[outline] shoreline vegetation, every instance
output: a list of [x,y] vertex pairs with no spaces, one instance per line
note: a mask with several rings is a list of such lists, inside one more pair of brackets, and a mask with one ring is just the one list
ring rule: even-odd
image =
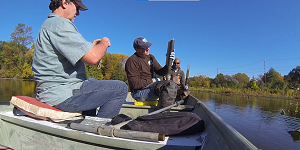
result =
[[[237,73],[233,75],[228,75],[219,73],[213,78],[202,75],[191,77],[186,77],[189,89],[194,91],[218,93],[228,95],[238,95],[252,97],[261,97],[283,99],[289,99],[296,100],[300,99],[300,66],[295,65],[296,67],[291,69],[291,71],[286,75],[282,75],[273,68],[271,67],[268,72],[251,78],[244,73]],[[35,44],[32,35],[32,28],[20,22],[15,28],[9,41],[0,41],[0,79],[9,79],[29,81],[33,80],[33,73],[31,67]],[[128,58],[125,54],[115,54],[107,52],[102,59],[101,66],[95,65],[86,65],[87,78],[94,78],[100,80],[118,80],[123,81],[128,84],[127,76],[126,74],[124,65]],[[153,76],[163,79],[163,77],[155,75]]]
[[[296,91],[288,92],[291,94],[289,95],[282,95],[284,94],[288,94],[288,93],[281,90],[280,90],[275,93],[274,90],[269,90],[265,91],[261,90],[255,90],[255,91],[247,89],[237,89],[219,88],[198,88],[192,87],[188,89],[192,92],[196,92],[211,93],[220,94],[228,96],[231,96],[236,95],[250,98],[251,97],[257,97],[272,98],[290,100],[300,100],[300,92]],[[10,78],[0,78],[0,80],[14,80],[31,81],[35,82],[34,81],[33,79],[28,79]]]
[[196,88],[191,88],[190,91],[192,92],[196,92],[211,93],[220,94],[228,96],[231,96],[236,95],[250,98],[251,97],[260,97],[274,99],[294,100],[298,101],[299,99],[300,101],[300,93],[299,91],[299,95],[297,91],[296,90],[297,94],[291,95],[281,95],[280,93],[284,92],[283,91],[279,91],[281,92],[276,94],[274,93],[266,93],[266,91],[253,91],[241,89],[240,90],[224,89],[214,89]]

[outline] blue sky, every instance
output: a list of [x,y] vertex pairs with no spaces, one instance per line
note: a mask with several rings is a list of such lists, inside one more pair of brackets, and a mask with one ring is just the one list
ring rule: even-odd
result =
[[[181,59],[181,67],[186,73],[187,65],[190,64],[190,76],[204,75],[213,78],[219,73],[227,75],[233,75],[237,73],[245,73],[251,78],[264,73],[264,68],[267,71],[272,67],[282,75],[286,75],[294,68],[299,65],[300,55],[300,0],[210,0],[188,1],[148,1],[126,0],[82,0],[89,9],[86,11],[81,11],[79,16],[77,16],[74,23],[80,32],[87,41],[91,41],[106,36],[111,40],[111,46],[107,52],[123,54],[130,56],[135,52],[132,46],[133,40],[137,37],[142,36],[154,44],[150,47],[150,53],[153,54],[161,65],[165,65],[165,56],[169,39],[175,39],[175,47],[176,57]],[[40,28],[50,12],[48,7],[50,0],[17,0],[13,1],[0,1],[1,5],[0,14],[0,41],[8,41],[12,32],[18,23],[22,23],[33,28],[33,35],[35,39]]]

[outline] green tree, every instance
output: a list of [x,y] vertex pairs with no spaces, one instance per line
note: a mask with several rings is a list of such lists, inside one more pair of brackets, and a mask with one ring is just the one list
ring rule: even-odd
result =
[[26,24],[19,23],[15,28],[13,33],[11,33],[11,37],[9,42],[3,42],[3,40],[0,44],[0,63],[1,61],[0,71],[1,77],[16,78],[32,78],[31,66],[32,56],[32,51],[28,51],[31,50],[26,47],[26,46],[33,43],[32,30],[32,28],[25,25]]
[[199,79],[199,76],[193,76],[195,77],[190,77],[189,80],[189,87],[195,87],[196,88],[201,87],[201,81],[200,80],[202,79]]
[[220,74],[218,74],[215,78],[213,82],[218,88],[225,87],[227,87],[227,83],[225,77],[221,72]]
[[235,88],[236,89],[241,87],[238,83],[232,76],[228,75],[224,75],[225,79],[225,80],[227,87],[231,88]]
[[35,41],[32,39],[34,39],[32,35],[33,34],[32,29],[33,28],[25,25],[26,24],[20,23],[15,27],[15,28],[13,32],[12,34],[11,32],[11,36],[10,40],[19,44],[22,45],[26,46],[31,44]]
[[250,78],[244,73],[238,73],[234,75],[233,74],[232,78],[237,81],[238,84],[242,87],[246,87],[248,82],[249,82]]
[[256,78],[252,78],[247,84],[247,87],[253,90],[258,90],[259,88],[255,79]]
[[101,71],[101,67],[98,67],[98,63],[97,65],[87,65],[86,63],[86,72],[88,77],[90,78],[94,78],[99,80],[103,80],[104,78]]
[[[0,53],[1,55],[2,48],[1,48],[4,41],[0,41]],[[1,64],[4,62],[2,61],[3,59],[0,54],[0,71],[2,67],[1,68]]]
[[203,75],[199,76],[190,77],[188,80],[189,84],[189,87],[193,87],[197,88],[202,87],[206,88],[210,88],[210,78]]
[[266,88],[266,83],[263,81],[265,81],[264,77],[266,76],[260,74],[260,76],[259,74],[257,78],[255,78],[257,84],[260,89],[266,89],[267,87]]
[[288,87],[291,89],[295,89],[300,88],[300,66],[296,66],[298,67],[292,69],[288,74],[289,75],[284,76],[284,82],[285,80],[288,84]]
[[266,84],[269,89],[274,89],[285,90],[287,88],[287,84],[283,79],[283,78],[274,68],[270,68],[270,70],[265,74],[266,78],[266,82],[267,82]]
[[23,45],[18,44],[14,42],[3,42],[0,46],[1,52],[0,50],[1,66],[0,74],[1,72],[1,77],[16,78],[21,78],[22,76],[22,71],[25,60],[24,53],[22,52],[28,51],[27,47],[26,47]]
[[25,59],[22,69],[22,78],[25,79],[32,79],[33,77],[33,73],[31,68],[33,56],[34,50],[34,43],[31,48],[31,50],[30,50],[24,55]]
[[126,82],[127,82],[127,76],[125,70],[125,63],[128,57],[129,56],[127,56],[123,54],[116,54],[106,53],[102,59],[101,64],[101,66],[95,65],[86,65],[87,76],[93,78],[100,79],[98,80],[107,79],[111,79],[120,80]]
[[116,65],[111,78],[114,79],[124,81],[126,83],[128,83],[127,76],[127,75],[125,71],[125,65],[126,61],[128,58],[129,57],[123,54],[115,54],[116,59],[118,60],[118,64]]

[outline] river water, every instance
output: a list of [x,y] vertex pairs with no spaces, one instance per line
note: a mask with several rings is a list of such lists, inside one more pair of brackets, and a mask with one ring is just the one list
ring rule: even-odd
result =
[[[300,111],[299,107],[300,101],[294,100],[272,99],[268,98],[254,97],[230,96],[209,93],[195,92],[190,92],[207,105],[211,110],[215,112],[226,122],[238,131],[256,146],[260,149],[267,150],[300,150],[300,133],[293,131],[300,130],[300,115],[296,111]],[[0,101],[9,101],[12,96],[22,95],[34,97],[34,81],[9,80],[0,79]],[[285,115],[281,115],[282,110],[286,111]]]

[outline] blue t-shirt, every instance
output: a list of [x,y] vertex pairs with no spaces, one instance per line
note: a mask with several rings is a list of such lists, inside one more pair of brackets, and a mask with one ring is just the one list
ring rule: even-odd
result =
[[69,20],[52,13],[48,15],[48,19],[44,22],[39,32],[35,45],[32,67],[32,70],[34,74],[34,79],[37,83],[36,92],[36,98],[40,101],[52,106],[60,103],[71,97],[74,89],[79,89],[83,82],[83,81],[87,79],[85,68],[85,66],[81,59],[93,46],[92,42],[87,42],[78,31],[74,24]]

